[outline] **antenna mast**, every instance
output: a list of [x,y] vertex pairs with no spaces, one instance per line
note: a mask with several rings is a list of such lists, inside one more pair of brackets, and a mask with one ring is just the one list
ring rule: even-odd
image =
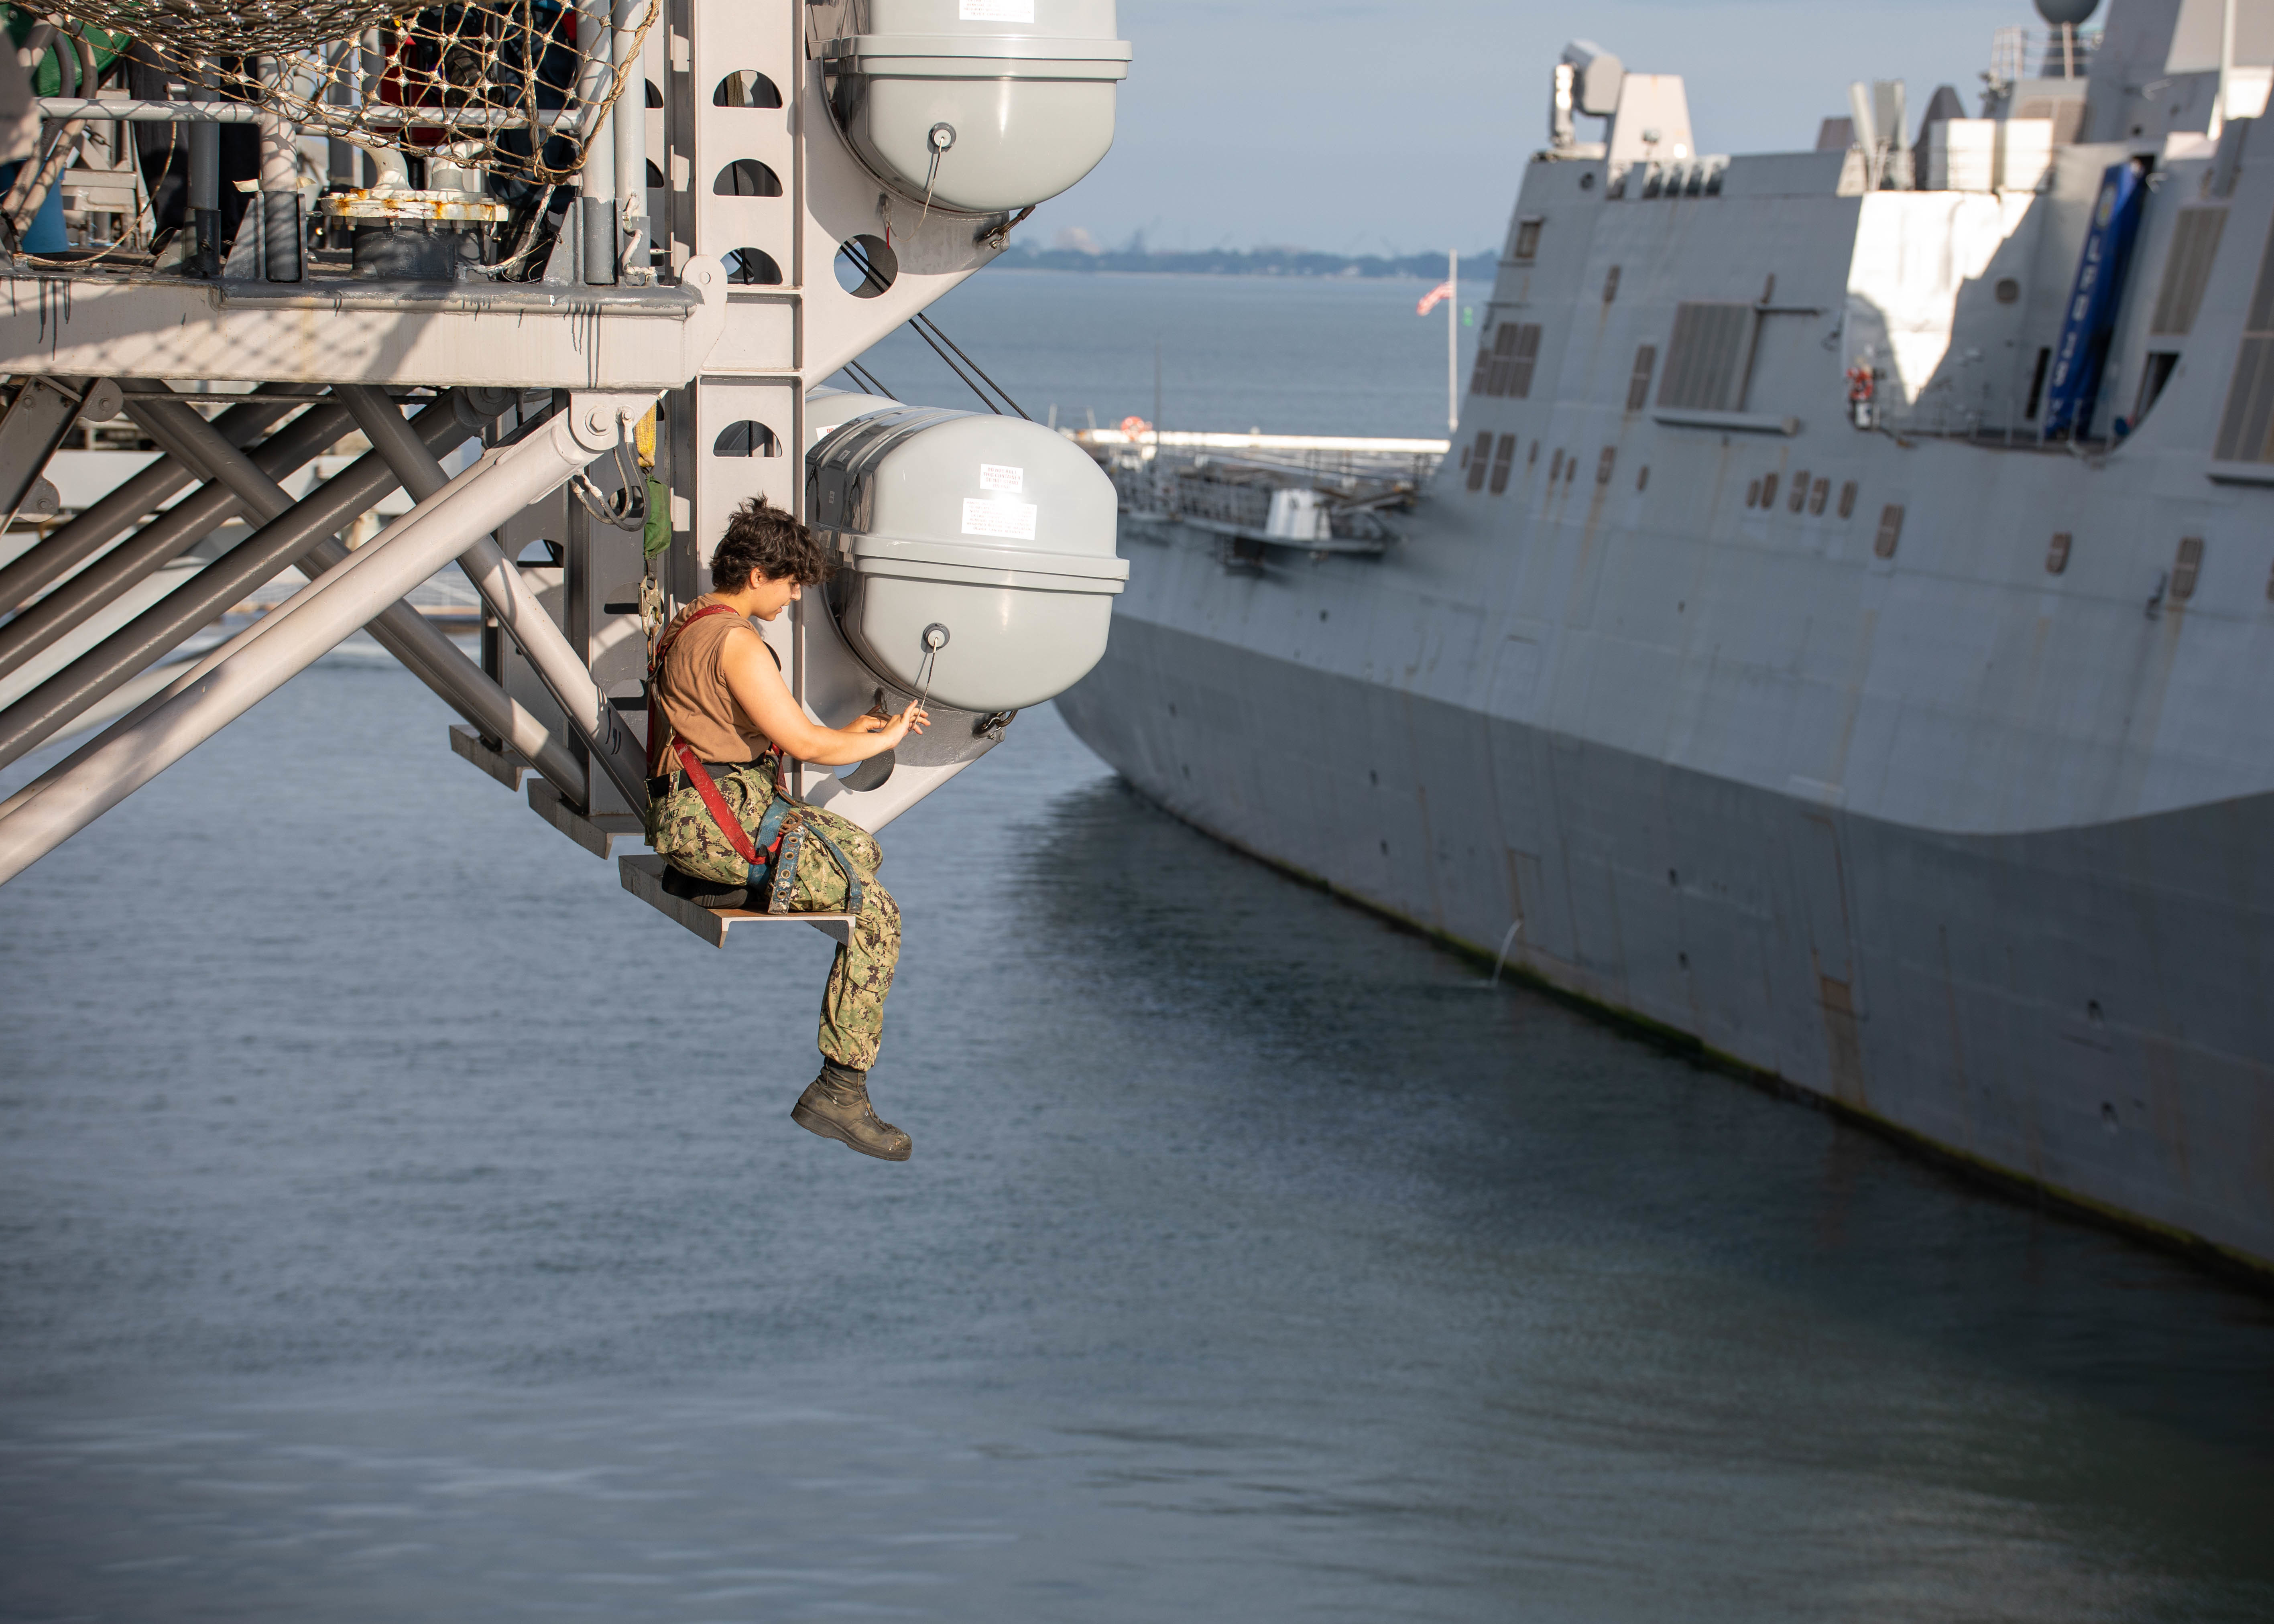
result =
[[1448,301],[1448,418],[1449,435],[1458,430],[1457,400],[1458,396],[1457,349],[1459,295],[1457,282],[1457,250],[1449,250],[1447,286],[1450,290]]

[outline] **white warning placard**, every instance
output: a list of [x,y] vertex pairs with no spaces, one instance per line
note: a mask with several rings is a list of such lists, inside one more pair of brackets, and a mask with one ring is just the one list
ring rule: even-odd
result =
[[983,490],[1005,492],[1019,492],[1023,491],[1023,468],[1013,466],[990,464],[982,464],[980,468],[980,483]]
[[966,535],[1030,541],[1036,538],[1037,506],[1000,499],[987,500],[964,499],[963,505],[962,533]]
[[1035,19],[1035,0],[959,0],[959,20],[1032,23]]

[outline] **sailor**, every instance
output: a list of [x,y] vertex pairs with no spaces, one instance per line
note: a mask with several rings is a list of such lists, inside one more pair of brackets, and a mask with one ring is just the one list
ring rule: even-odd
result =
[[753,620],[772,621],[808,587],[826,579],[832,561],[806,527],[758,497],[734,512],[710,561],[713,590],[681,612],[657,641],[650,667],[649,842],[674,868],[702,880],[749,891],[749,906],[778,912],[845,912],[857,915],[849,944],[839,946],[825,989],[817,1038],[824,1067],[791,1112],[798,1124],[872,1157],[901,1162],[911,1154],[911,1137],[877,1117],[868,1097],[867,1075],[878,1053],[884,1002],[894,973],[901,935],[897,906],[875,877],[882,856],[872,837],[844,818],[791,798],[779,777],[783,756],[828,767],[862,762],[892,749],[930,719],[915,701],[896,716],[866,715],[842,730],[817,726],[794,696]]

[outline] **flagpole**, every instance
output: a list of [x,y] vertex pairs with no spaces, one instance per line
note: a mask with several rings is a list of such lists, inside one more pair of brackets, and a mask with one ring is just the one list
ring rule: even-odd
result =
[[1448,416],[1449,435],[1458,432],[1457,353],[1459,299],[1457,280],[1457,249],[1449,252],[1448,283],[1452,291],[1448,302]]

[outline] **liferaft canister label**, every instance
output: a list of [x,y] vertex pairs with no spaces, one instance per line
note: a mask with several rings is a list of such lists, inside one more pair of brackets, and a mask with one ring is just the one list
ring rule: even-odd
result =
[[1037,506],[998,498],[990,500],[964,499],[961,533],[970,536],[1031,541],[1036,538]]

